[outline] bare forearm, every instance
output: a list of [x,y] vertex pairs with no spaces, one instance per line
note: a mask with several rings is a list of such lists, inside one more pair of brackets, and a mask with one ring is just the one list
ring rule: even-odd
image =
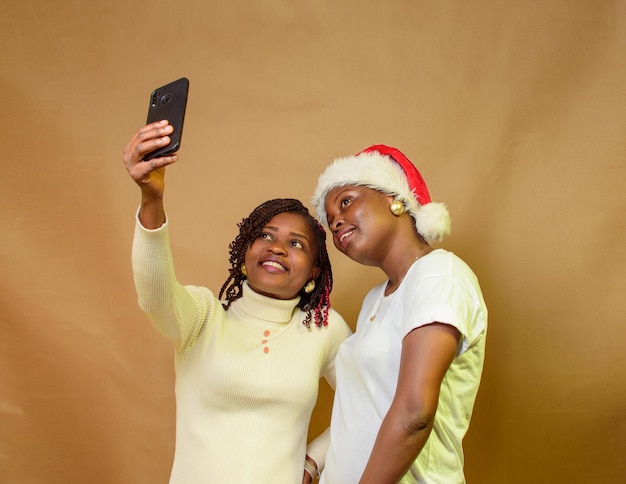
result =
[[124,150],[123,161],[131,177],[141,189],[142,198],[139,219],[142,225],[148,229],[156,229],[162,226],[165,221],[165,214],[163,206],[165,167],[177,161],[179,157],[175,154],[158,158],[154,158],[147,162],[143,161],[144,156],[148,153],[166,145],[170,140],[169,136],[173,131],[173,127],[164,120],[149,124],[139,129],[131,139]]
[[359,484],[390,484],[398,482],[408,470],[423,448],[432,429],[432,418],[416,419],[407,414],[394,410],[392,406],[381,426],[375,444]]
[[150,197],[143,194],[142,195],[141,205],[139,213],[139,219],[143,227],[147,229],[156,229],[160,227],[165,223],[166,219],[163,201],[162,197]]
[[455,356],[460,334],[454,327],[439,323],[433,323],[413,330],[404,338],[397,389],[392,404],[383,421],[367,465],[361,480],[361,484],[373,483],[378,484],[396,483],[402,478],[424,447],[432,429],[438,406],[440,388],[445,374]]

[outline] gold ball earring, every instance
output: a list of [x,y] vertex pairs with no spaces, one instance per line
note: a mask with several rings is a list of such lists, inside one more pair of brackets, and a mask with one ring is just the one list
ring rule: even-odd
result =
[[315,280],[310,280],[304,287],[304,289],[305,293],[309,294],[310,293],[315,289]]
[[241,269],[240,268],[242,275],[247,277],[246,267],[245,264],[242,264]]
[[392,214],[396,216],[400,216],[405,210],[404,204],[398,200],[394,200],[391,204],[390,206],[390,210]]

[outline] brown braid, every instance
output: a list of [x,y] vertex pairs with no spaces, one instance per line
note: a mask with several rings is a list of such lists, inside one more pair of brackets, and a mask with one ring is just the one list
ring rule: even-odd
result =
[[331,265],[326,246],[326,231],[299,200],[293,199],[274,199],[263,203],[253,210],[251,214],[238,224],[239,233],[233,242],[229,244],[230,263],[229,276],[221,288],[219,295],[220,300],[225,293],[225,310],[229,308],[231,303],[242,296],[242,288],[245,277],[242,273],[241,268],[245,261],[246,252],[249,247],[260,235],[263,229],[272,218],[278,214],[285,212],[293,212],[301,214],[310,226],[315,237],[318,248],[318,252],[315,263],[320,269],[320,275],[316,278],[314,291],[307,294],[302,288],[299,294],[301,298],[298,307],[307,314],[303,324],[309,329],[312,319],[317,327],[328,325],[328,314],[330,306],[330,297],[333,281]]

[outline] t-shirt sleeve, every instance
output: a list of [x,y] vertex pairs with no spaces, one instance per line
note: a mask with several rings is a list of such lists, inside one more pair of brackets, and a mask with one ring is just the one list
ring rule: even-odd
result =
[[462,354],[478,338],[485,328],[480,326],[481,319],[478,314],[481,310],[480,302],[471,289],[460,279],[447,275],[438,275],[410,282],[402,295],[403,325],[403,337],[411,331],[425,325],[437,322],[453,326],[461,333],[461,340],[457,354]]

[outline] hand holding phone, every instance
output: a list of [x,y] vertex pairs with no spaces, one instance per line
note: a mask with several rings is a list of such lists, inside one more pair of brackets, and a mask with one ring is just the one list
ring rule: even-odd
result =
[[165,156],[174,153],[179,150],[181,142],[189,87],[189,80],[184,77],[156,89],[151,94],[147,120],[146,124],[148,124],[165,119],[173,126],[174,130],[170,137],[170,143],[165,146],[145,155],[143,158],[144,162],[154,158]]

